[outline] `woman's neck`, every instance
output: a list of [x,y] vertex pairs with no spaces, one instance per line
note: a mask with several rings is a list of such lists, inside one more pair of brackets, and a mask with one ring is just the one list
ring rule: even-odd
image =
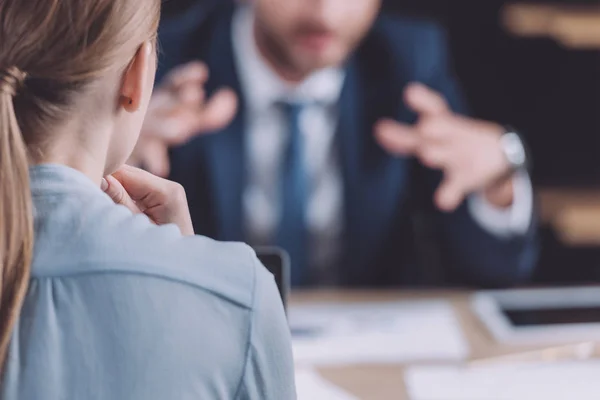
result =
[[50,145],[33,152],[32,157],[33,164],[59,164],[67,166],[77,170],[89,177],[94,183],[100,185],[101,180],[105,172],[110,135],[104,132],[98,132],[90,130],[77,129],[71,126],[71,129],[61,129],[59,134],[54,135]]

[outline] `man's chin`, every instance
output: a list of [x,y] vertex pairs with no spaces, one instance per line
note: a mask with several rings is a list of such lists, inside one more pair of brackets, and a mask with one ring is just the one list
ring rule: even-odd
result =
[[318,57],[306,57],[299,59],[296,64],[299,69],[308,73],[311,73],[323,69],[327,68],[340,66],[345,60],[341,57],[330,57],[320,56]]

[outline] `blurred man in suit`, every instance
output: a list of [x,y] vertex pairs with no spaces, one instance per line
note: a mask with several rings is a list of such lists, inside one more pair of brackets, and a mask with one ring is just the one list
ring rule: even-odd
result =
[[[425,21],[380,16],[380,0],[256,0],[249,5],[228,6],[212,15],[206,23],[194,25],[174,19],[163,26],[161,40],[163,51],[162,71],[169,71],[156,91],[135,160],[157,174],[168,175],[185,186],[196,232],[223,240],[242,240],[254,245],[279,245],[288,250],[292,258],[292,282],[298,286],[320,284],[361,286],[453,283],[492,286],[508,285],[527,279],[533,268],[536,256],[531,185],[524,167],[527,158],[518,134],[497,124],[463,117],[466,108],[450,68],[444,34],[438,27]],[[189,22],[194,16],[189,12],[183,18]]]

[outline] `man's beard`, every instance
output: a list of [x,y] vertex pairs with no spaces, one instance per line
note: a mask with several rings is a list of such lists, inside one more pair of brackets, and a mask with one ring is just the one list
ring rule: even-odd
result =
[[262,53],[277,71],[283,75],[285,79],[295,80],[303,78],[313,71],[322,67],[321,65],[310,65],[295,59],[289,50],[287,44],[278,39],[277,35],[267,31],[263,28],[256,31],[258,45]]

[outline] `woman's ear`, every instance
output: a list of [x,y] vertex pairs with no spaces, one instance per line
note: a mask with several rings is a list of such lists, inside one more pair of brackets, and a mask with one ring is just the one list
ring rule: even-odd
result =
[[120,102],[122,107],[129,112],[134,112],[138,110],[142,101],[144,94],[152,60],[151,55],[153,50],[151,42],[147,41],[142,44],[136,53],[125,72],[123,78],[120,93]]

